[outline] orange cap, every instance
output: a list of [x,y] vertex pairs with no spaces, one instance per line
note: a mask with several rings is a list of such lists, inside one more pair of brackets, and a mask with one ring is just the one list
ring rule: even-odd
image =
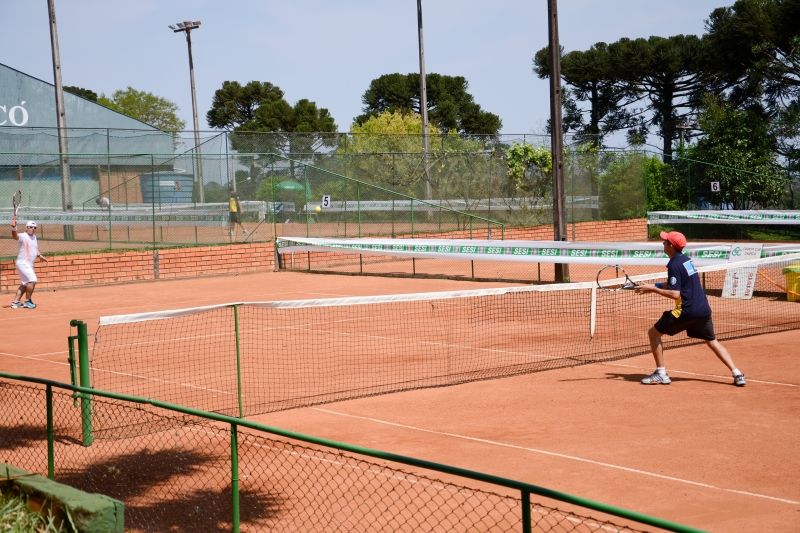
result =
[[669,241],[676,250],[680,251],[687,245],[687,241],[684,235],[679,232],[673,231],[671,232],[661,232],[660,235],[661,239]]

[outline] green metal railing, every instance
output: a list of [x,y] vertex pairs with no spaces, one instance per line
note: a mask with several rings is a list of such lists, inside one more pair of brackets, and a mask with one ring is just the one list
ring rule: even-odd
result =
[[92,396],[151,406],[229,425],[231,434],[230,450],[231,466],[231,491],[233,532],[239,532],[239,495],[238,436],[240,427],[341,451],[441,473],[509,489],[519,492],[522,510],[522,533],[530,532],[530,499],[532,494],[668,531],[684,533],[703,533],[701,530],[666,520],[562,492],[522,482],[474,471],[344,443],[269,426],[259,423],[210,412],[205,412],[156,400],[136,397],[67,384],[45,379],[0,372],[0,378],[46,386],[47,404],[47,434],[48,476],[54,480],[56,468],[54,461],[54,434],[52,417],[53,401],[53,388],[74,392],[88,398]]
[[[273,435],[322,447],[408,466],[510,489],[519,493],[521,532],[531,532],[531,494],[669,531],[688,533],[697,533],[701,530],[633,511],[534,485],[497,476],[353,445],[282,429],[240,418],[190,408],[161,401],[93,389],[89,381],[89,356],[86,323],[75,319],[69,324],[77,329],[77,335],[69,337],[70,361],[74,361],[74,342],[78,341],[78,353],[80,385],[59,383],[51,380],[0,372],[0,378],[46,386],[46,406],[47,474],[50,479],[55,479],[56,468],[53,388],[69,392],[81,399],[80,416],[83,448],[88,449],[97,443],[93,435],[92,416],[99,416],[107,420],[114,409],[91,403],[92,397],[123,402],[123,406],[133,405],[148,406],[226,425],[230,428],[230,491],[232,531],[238,532],[240,528],[240,487],[239,442],[240,428],[246,428],[260,433]],[[241,379],[237,384],[241,411]],[[237,373],[241,371],[238,365],[239,345],[237,334]],[[12,392],[12,387],[0,387],[0,391]],[[234,313],[238,323],[238,309],[233,305]],[[24,444],[14,443],[12,450]]]

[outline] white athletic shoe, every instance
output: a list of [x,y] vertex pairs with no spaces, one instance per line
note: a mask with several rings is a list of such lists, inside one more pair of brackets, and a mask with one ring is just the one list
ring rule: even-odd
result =
[[656,371],[649,376],[641,380],[641,384],[671,384],[671,379],[666,374],[662,375],[657,371]]
[[743,374],[739,374],[733,377],[735,386],[742,387],[746,385],[746,380],[744,375]]
[[11,308],[23,308],[24,306],[24,304],[22,302],[18,301],[13,301],[11,304]]

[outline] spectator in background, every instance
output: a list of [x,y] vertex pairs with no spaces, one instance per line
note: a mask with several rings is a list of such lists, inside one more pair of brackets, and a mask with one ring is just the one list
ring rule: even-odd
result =
[[[111,207],[111,203],[109,198],[102,195],[96,199],[96,202],[103,211],[110,211]],[[105,230],[108,231],[110,230],[110,226],[108,223],[105,227]]]
[[243,226],[241,222],[241,214],[244,212],[239,198],[234,189],[230,189],[229,209],[230,223],[230,231],[229,236],[235,236],[235,230],[237,223],[242,231],[242,235],[247,235],[248,231]]

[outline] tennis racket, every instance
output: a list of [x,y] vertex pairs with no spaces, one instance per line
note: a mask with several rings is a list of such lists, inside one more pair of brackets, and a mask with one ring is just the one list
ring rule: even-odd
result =
[[22,202],[22,194],[19,189],[13,196],[12,202],[13,204],[14,210],[12,226],[17,226],[17,213],[20,206]]
[[631,290],[636,288],[637,284],[630,279],[624,269],[616,265],[607,265],[598,272],[596,279],[597,286],[604,291],[609,292],[614,292],[620,290]]

